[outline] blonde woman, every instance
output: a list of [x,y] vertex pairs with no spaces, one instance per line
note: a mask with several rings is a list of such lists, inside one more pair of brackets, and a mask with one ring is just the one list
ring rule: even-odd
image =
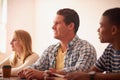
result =
[[[29,33],[23,30],[16,30],[14,33],[13,39],[12,40],[10,44],[11,44],[12,50],[15,52],[12,54],[7,58],[0,63],[0,67],[2,67],[4,65],[11,65],[12,67],[12,73],[11,71],[12,76],[17,76],[17,73],[24,68],[32,64],[39,58],[38,54],[34,53],[32,50],[32,42],[31,37]],[[2,70],[0,70],[1,72],[2,74]]]

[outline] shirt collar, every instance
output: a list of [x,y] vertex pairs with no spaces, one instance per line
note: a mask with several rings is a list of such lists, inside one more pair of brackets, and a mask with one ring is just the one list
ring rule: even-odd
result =
[[68,47],[70,47],[74,45],[75,43],[79,38],[77,35],[68,43]]
[[[75,44],[75,42],[80,38],[76,35],[68,44],[68,48],[69,48]],[[56,45],[57,49],[60,45],[60,42]]]
[[115,54],[120,54],[120,50],[115,50],[112,45],[113,44],[109,44]]

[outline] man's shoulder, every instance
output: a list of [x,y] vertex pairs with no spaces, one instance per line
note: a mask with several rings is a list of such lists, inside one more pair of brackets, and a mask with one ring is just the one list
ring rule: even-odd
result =
[[77,36],[76,35],[75,39],[78,44],[87,44],[91,45],[91,43],[89,41],[82,39]]
[[105,51],[113,50],[113,48],[112,44],[108,44],[106,48],[105,47]]
[[44,52],[53,52],[57,50],[60,44],[58,43],[50,45],[48,47]]
[[95,47],[88,41],[83,39],[79,39],[79,43],[77,43],[83,46]]
[[60,46],[60,43],[55,43],[57,44],[48,45],[50,46],[48,48],[52,49],[50,48],[56,48]]

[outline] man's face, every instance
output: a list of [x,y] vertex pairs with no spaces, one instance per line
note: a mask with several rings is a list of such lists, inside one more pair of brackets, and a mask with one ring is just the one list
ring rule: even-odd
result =
[[99,38],[102,43],[111,43],[112,41],[112,26],[113,26],[110,22],[108,17],[106,16],[102,16],[100,24],[100,27],[98,29],[99,34]]
[[61,15],[56,15],[53,27],[52,28],[54,32],[54,38],[61,40],[65,38],[67,35],[68,37],[69,28],[68,30],[68,25],[66,25],[64,21],[64,17]]

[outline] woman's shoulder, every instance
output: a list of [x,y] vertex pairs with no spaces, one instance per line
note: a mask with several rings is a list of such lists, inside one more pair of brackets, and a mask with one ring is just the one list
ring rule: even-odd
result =
[[39,58],[39,55],[37,53],[33,52],[34,53],[29,56],[30,57],[31,56],[32,57]]
[[36,61],[39,57],[39,55],[37,53],[33,52],[33,54],[29,55],[26,59],[25,61]]

